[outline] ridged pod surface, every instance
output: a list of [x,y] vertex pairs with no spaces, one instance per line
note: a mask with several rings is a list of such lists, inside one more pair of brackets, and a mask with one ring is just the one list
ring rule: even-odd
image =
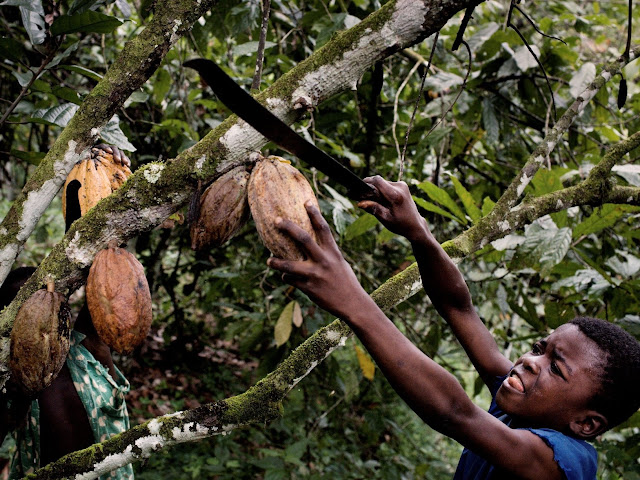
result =
[[100,149],[94,149],[89,157],[76,164],[70,172],[63,187],[62,202],[63,215],[66,220],[67,200],[67,186],[76,179],[80,184],[78,192],[78,198],[81,215],[85,215],[88,210],[121,186],[131,174],[131,170],[127,166],[114,161],[112,154]]
[[233,169],[219,177],[205,190],[200,199],[199,216],[192,224],[190,230],[192,242],[192,249],[197,250],[220,246],[236,234],[246,222],[249,216],[249,208],[247,200],[247,183],[250,175],[243,165]]
[[291,220],[305,230],[316,240],[316,237],[305,207],[305,203],[310,200],[319,208],[317,200],[309,183],[299,171],[285,160],[276,156],[271,156],[259,160],[252,171],[248,186],[248,198],[250,209],[258,231],[264,244],[276,257],[294,260],[302,260],[305,256],[299,247],[289,236],[285,235],[276,227],[274,222],[277,217]]
[[51,384],[64,364],[69,348],[70,329],[69,331],[70,311],[64,296],[53,290],[53,283],[50,283],[47,289],[38,290],[28,299],[24,302],[15,318],[11,334],[10,357],[9,365],[14,379],[21,387],[27,395],[34,396]]
[[146,338],[152,319],[151,297],[147,280],[142,266],[133,254],[122,248],[114,246],[100,251],[96,256],[90,269],[86,285],[86,300],[93,323],[100,338],[108,345],[119,353],[129,353]]

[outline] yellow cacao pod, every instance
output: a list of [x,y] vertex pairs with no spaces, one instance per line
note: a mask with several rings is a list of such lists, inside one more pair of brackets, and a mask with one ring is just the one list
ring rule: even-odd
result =
[[206,189],[200,199],[199,216],[192,224],[190,230],[192,242],[192,249],[197,250],[220,246],[236,234],[247,221],[249,214],[249,208],[247,200],[247,186],[249,175],[244,166],[239,166],[222,175]]
[[9,366],[13,377],[28,396],[34,396],[51,384],[64,364],[69,348],[69,332],[70,311],[65,298],[62,294],[55,292],[51,281],[47,289],[38,290],[28,299],[24,302],[15,318],[11,333],[10,360]]
[[315,239],[316,237],[305,207],[306,201],[311,201],[319,208],[317,200],[309,183],[303,175],[287,161],[276,156],[271,156],[259,160],[252,171],[248,186],[248,198],[250,210],[263,243],[276,257],[295,260],[304,259],[304,255],[297,244],[288,236],[282,233],[274,224],[276,217],[291,220],[305,230]]
[[113,246],[100,251],[96,256],[89,272],[86,285],[86,301],[95,329],[102,340],[109,346],[120,353],[129,353],[144,340],[148,333],[152,319],[151,297],[147,280],[142,266],[133,254],[122,248]]
[[63,215],[66,221],[67,205],[67,187],[75,180],[79,182],[78,197],[81,216],[85,215],[87,211],[122,185],[131,174],[131,170],[126,166],[114,161],[113,155],[103,150],[94,148],[89,156],[75,165],[69,174],[63,188],[62,201]]

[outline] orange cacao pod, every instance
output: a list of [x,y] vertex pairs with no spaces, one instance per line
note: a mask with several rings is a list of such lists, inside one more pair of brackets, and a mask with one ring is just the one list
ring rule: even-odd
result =
[[49,282],[47,289],[38,290],[25,301],[16,315],[11,333],[10,358],[10,368],[14,378],[27,395],[34,396],[51,384],[64,364],[69,348],[69,332],[70,311],[64,296],[54,291],[53,282]]
[[287,161],[276,156],[260,159],[252,171],[248,186],[248,199],[251,212],[261,238],[266,247],[277,257],[295,260],[302,260],[305,256],[297,244],[288,236],[283,234],[274,224],[276,218],[280,217],[291,220],[305,230],[315,239],[316,237],[305,207],[305,203],[310,200],[319,208],[317,200],[309,183],[303,175]]
[[247,221],[249,214],[249,209],[247,199],[247,186],[249,175],[244,166],[239,166],[225,173],[212,183],[204,192],[200,199],[199,217],[192,224],[190,230],[193,250],[220,246],[236,234]]
[[86,301],[93,323],[100,338],[108,345],[119,353],[129,353],[144,340],[149,330],[152,319],[151,297],[147,280],[142,266],[133,254],[122,248],[114,246],[100,251],[96,256],[90,269],[86,285]]
[[113,155],[103,150],[94,148],[89,157],[76,164],[70,172],[63,187],[62,202],[63,215],[66,220],[67,204],[67,188],[71,182],[75,180],[79,182],[78,198],[81,215],[85,215],[88,210],[94,206],[103,198],[109,195],[123,184],[126,179],[131,175],[131,170],[126,166],[114,161]]

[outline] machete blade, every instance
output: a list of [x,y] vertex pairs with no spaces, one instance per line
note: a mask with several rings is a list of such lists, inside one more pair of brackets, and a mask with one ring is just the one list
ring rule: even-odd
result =
[[351,198],[358,200],[377,197],[377,189],[365,182],[335,159],[299,135],[286,124],[267,109],[236,83],[216,64],[212,61],[207,59],[194,59],[184,62],[183,66],[196,70],[214,92],[220,101],[226,105],[230,110],[269,140],[276,144],[325,174],[332,179],[346,187]]

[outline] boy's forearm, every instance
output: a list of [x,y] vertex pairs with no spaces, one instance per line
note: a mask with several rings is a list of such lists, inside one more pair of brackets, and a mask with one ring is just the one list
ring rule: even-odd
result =
[[408,340],[375,304],[372,300],[369,304],[362,304],[344,318],[375,360],[380,369],[396,391],[411,408],[431,427],[443,433],[456,436],[459,422],[475,408],[455,377],[431,359]]
[[423,287],[430,298],[434,306],[443,317],[449,322],[452,311],[464,312],[473,308],[469,290],[460,271],[430,232],[425,220],[423,225],[412,229],[407,238],[411,243],[413,250],[421,275]]

